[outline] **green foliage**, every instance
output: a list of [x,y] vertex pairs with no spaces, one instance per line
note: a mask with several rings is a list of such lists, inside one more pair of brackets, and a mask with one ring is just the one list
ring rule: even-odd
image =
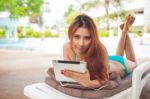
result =
[[59,34],[53,34],[54,35],[50,36],[56,38],[59,37]]
[[0,11],[9,11],[10,13],[10,17],[12,18],[16,18],[24,16],[30,16],[35,13],[41,14],[41,9],[43,2],[43,0],[0,0]]
[[27,0],[28,10],[28,14],[31,15],[34,13],[39,13],[40,15],[41,11],[41,8],[44,1],[42,0]]
[[120,18],[122,21],[125,17],[126,15],[127,17],[128,13],[126,10],[125,11],[122,5],[122,1],[120,0],[112,0],[111,3],[115,8],[116,8],[117,12],[111,13],[110,12],[109,17],[111,20],[115,20],[116,18]]
[[93,8],[97,8],[101,5],[102,1],[98,0],[90,0],[86,1],[86,2],[82,4],[80,9],[82,10],[83,9],[86,11],[88,11]]
[[100,24],[103,20],[102,16],[98,16],[100,17],[96,17],[95,20],[96,24]]
[[123,21],[128,14],[129,14],[128,11],[124,10],[122,10],[118,12],[118,16],[120,16],[120,19]]
[[29,37],[27,38],[32,37],[40,37],[40,32],[35,31],[34,32],[32,28],[28,27],[27,27],[25,31],[26,31],[26,37]]
[[138,28],[133,28],[130,30],[131,34],[132,32],[134,36],[138,36],[140,37],[144,34],[143,33],[142,29]]
[[118,15],[115,11],[114,13],[109,14],[109,19],[114,20],[118,17]]
[[7,2],[9,2],[9,0],[0,0],[0,11],[2,11],[7,10],[8,4]]
[[6,32],[5,28],[0,28],[0,38],[3,38],[5,36]]
[[40,32],[34,31],[32,33],[32,37],[36,37],[36,38],[40,37]]
[[113,30],[113,36],[118,36],[118,29],[116,28],[114,29]]
[[69,5],[68,9],[67,10],[64,14],[65,22],[68,24],[70,24],[75,17],[81,13],[79,11],[75,11],[73,8],[73,5]]
[[23,27],[22,26],[18,26],[17,29],[17,34],[18,38],[23,38],[24,37],[23,34]]
[[17,29],[17,33],[19,33],[23,32],[23,27],[22,26],[18,26]]
[[73,11],[74,13],[73,5],[69,5],[68,10],[64,13],[64,17],[68,17]]
[[74,18],[80,14],[80,12],[72,12],[66,19],[66,23],[70,24],[74,19]]
[[32,37],[33,29],[32,29],[29,27],[28,27],[25,29],[26,33],[26,37]]
[[99,34],[98,32],[99,37],[108,37],[109,35],[108,31],[106,30],[108,29],[103,29],[99,30]]
[[65,28],[64,31],[65,34],[68,35],[68,28]]
[[52,34],[52,33],[49,29],[45,29],[45,32],[44,30],[42,34],[44,34],[44,37],[59,37],[59,36],[58,32],[57,34]]
[[48,37],[59,37],[59,36],[58,32],[57,34],[52,34],[52,33],[49,29],[45,29],[45,30],[41,32],[39,31],[35,31],[30,27],[26,27],[25,30],[26,34],[24,35],[23,36],[23,32],[22,28],[23,29],[22,27],[18,27],[17,29],[18,33],[17,33],[19,38],[24,38],[25,37],[30,38],[34,37],[33,38]]
[[25,36],[21,33],[19,33],[18,36],[18,38],[24,38]]
[[26,35],[25,36],[29,38],[30,37],[40,37],[40,32],[35,31],[34,32],[32,28],[28,27],[27,27],[25,31],[26,31]]
[[51,31],[45,30],[43,34],[44,34],[44,37],[51,37],[52,35],[52,33],[50,32]]
[[44,37],[53,37],[53,35],[49,29],[45,29],[42,33],[43,36],[44,34]]
[[100,3],[101,5],[101,1],[99,0],[87,0],[86,2],[82,3],[79,1],[77,2],[81,5],[75,10],[73,9],[73,5],[71,5],[69,6],[67,11],[66,11],[64,15],[66,23],[69,24],[70,24],[75,17],[80,14],[86,11],[88,11],[92,9],[92,8],[96,8],[99,7]]

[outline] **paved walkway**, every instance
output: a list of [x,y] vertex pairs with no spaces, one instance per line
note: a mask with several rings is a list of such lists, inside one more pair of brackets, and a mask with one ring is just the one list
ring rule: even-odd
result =
[[33,52],[29,51],[9,50],[1,50],[0,48],[0,99],[26,99],[28,98],[23,95],[23,88],[27,85],[34,83],[41,82],[43,82],[46,74],[46,72],[49,66],[51,66],[50,61],[52,59],[56,59],[60,58],[60,55],[53,55],[42,53]]

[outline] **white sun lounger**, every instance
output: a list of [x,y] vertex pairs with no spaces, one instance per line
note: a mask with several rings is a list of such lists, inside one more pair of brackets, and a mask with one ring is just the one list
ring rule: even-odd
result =
[[[149,81],[150,81],[150,73],[148,73],[143,79],[142,77],[143,73],[149,69],[150,69],[150,61],[146,61],[148,62],[145,62],[141,64],[133,71],[132,82],[132,87],[129,88],[115,95],[108,98],[102,98],[105,99],[139,99],[140,97],[141,92],[145,84]],[[24,88],[24,95],[30,98],[31,99],[82,99],[84,98],[79,98],[70,96],[63,93],[51,87],[44,83],[37,83],[35,84],[29,85]]]

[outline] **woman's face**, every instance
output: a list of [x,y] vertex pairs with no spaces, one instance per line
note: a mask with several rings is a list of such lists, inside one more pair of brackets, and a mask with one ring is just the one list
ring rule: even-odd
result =
[[73,47],[76,53],[79,54],[84,54],[87,49],[89,48],[91,41],[91,36],[87,28],[81,27],[80,28],[79,27],[75,33],[74,32],[73,41]]

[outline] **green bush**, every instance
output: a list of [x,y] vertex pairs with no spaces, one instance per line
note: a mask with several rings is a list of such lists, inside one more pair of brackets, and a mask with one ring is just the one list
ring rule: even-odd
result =
[[23,32],[23,27],[22,26],[18,26],[17,29],[17,34],[18,38],[23,38],[24,37]]
[[45,31],[39,32],[35,31],[30,27],[26,27],[25,31],[26,33],[26,34],[24,37],[21,33],[17,36],[20,38],[25,37],[29,38],[32,37],[38,38],[39,37],[59,37],[59,34],[52,34],[52,32],[48,29],[43,30]]
[[28,26],[25,30],[26,33],[26,37],[32,37],[33,31],[34,30],[29,27]]
[[101,29],[98,34],[100,38],[101,37],[108,37],[109,35],[107,30],[105,29]]
[[6,37],[5,36],[6,32],[5,28],[0,28],[0,38]]
[[18,38],[23,38],[26,37],[22,34],[24,33],[18,33]]
[[59,34],[54,34],[56,35],[52,35],[52,37],[57,37],[55,38],[59,37]]
[[51,37],[52,35],[52,34],[49,30],[45,30],[43,34],[44,34],[44,37]]
[[118,29],[116,28],[114,29],[113,30],[113,36],[118,36]]
[[36,31],[32,32],[32,36],[30,37],[36,37],[36,38],[40,37],[40,32],[34,32]]
[[40,32],[35,31],[34,32],[32,28],[28,27],[25,28],[26,35],[24,36],[23,35],[22,33],[19,33],[18,37],[21,37],[19,38],[24,37],[25,37],[29,38],[32,37],[37,37],[35,38],[40,37]]
[[52,34],[52,33],[49,29],[45,29],[45,32],[44,30],[42,34],[45,36],[43,37],[59,37],[59,34]]
[[138,28],[132,28],[130,32],[133,33],[134,33],[135,36],[137,36],[141,37],[143,34],[143,33],[142,29]]

